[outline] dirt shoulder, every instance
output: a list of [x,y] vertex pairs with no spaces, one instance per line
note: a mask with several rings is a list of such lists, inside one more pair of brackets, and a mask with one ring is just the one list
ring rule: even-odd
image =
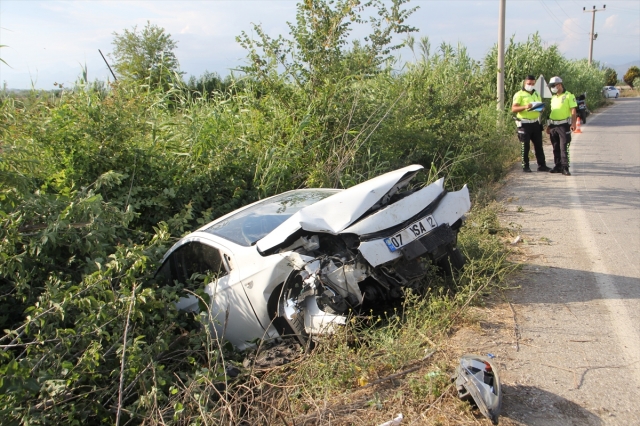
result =
[[[458,330],[449,343],[459,351],[494,355],[501,368],[504,394],[501,424],[524,425],[623,425],[638,424],[638,402],[640,398],[640,276],[638,272],[640,240],[637,235],[640,219],[637,214],[640,182],[637,154],[628,144],[640,136],[640,127],[621,110],[628,105],[613,105],[589,120],[591,127],[584,126],[582,135],[575,137],[572,149],[572,177],[542,173],[522,173],[518,166],[510,173],[501,196],[505,209],[501,219],[505,226],[519,230],[520,241],[514,247],[513,260],[522,266],[511,283],[514,288],[489,301],[484,308],[473,308],[478,325]],[[547,142],[545,149],[548,161],[554,157]],[[611,148],[603,153],[602,145]],[[634,103],[631,110],[636,115]]]

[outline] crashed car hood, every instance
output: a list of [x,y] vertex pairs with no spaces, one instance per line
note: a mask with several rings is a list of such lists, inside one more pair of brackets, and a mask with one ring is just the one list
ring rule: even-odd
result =
[[257,248],[260,253],[264,253],[282,244],[299,230],[337,234],[344,230],[359,219],[375,206],[385,204],[390,197],[407,184],[409,180],[424,167],[420,165],[412,165],[382,175],[347,189],[300,210],[276,228],[257,243]]

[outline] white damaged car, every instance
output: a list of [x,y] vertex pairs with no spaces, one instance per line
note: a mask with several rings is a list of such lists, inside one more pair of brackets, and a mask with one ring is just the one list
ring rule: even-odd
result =
[[[424,278],[432,264],[463,266],[464,258],[456,248],[457,234],[470,207],[469,193],[466,185],[457,192],[446,192],[442,179],[420,189],[407,189],[410,180],[423,168],[419,165],[412,165],[377,177],[345,190],[327,189],[305,189],[289,191],[254,203],[219,218],[181,239],[165,255],[158,275],[168,281],[186,283],[193,277],[211,274],[215,276],[203,289],[210,296],[208,313],[218,336],[228,340],[242,350],[258,339],[295,335],[303,342],[311,336],[332,332],[336,325],[344,324],[349,312],[374,309],[402,297],[404,288],[415,288],[426,285]],[[179,300],[177,308],[198,312],[198,298],[192,295]]]

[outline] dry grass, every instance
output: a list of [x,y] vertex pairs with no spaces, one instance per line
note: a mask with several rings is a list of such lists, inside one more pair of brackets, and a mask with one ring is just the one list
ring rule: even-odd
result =
[[620,97],[626,98],[631,97],[640,97],[640,90],[636,89],[627,89],[625,90],[621,90],[620,93]]

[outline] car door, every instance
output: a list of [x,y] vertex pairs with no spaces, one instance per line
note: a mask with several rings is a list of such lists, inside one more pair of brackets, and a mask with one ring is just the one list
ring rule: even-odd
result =
[[249,346],[246,342],[263,337],[265,331],[258,321],[242,287],[230,250],[203,239],[193,239],[188,241],[173,251],[165,261],[158,274],[166,280],[183,284],[189,295],[180,299],[175,305],[179,309],[194,312],[200,312],[199,297],[193,294],[204,286],[204,292],[210,296],[210,308],[208,313],[200,313],[207,316],[212,328],[214,338],[225,338],[241,349]]

